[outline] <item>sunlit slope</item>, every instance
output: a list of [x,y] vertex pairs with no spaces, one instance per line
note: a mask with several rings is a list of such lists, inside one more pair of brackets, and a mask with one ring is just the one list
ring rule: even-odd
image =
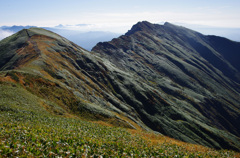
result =
[[192,157],[210,157],[214,156],[219,157],[239,157],[239,153],[225,150],[218,151],[208,148],[202,146],[184,143],[158,134],[142,132],[138,130],[130,130],[117,127],[105,126],[95,123],[84,121],[73,115],[66,115],[63,109],[59,108],[56,104],[51,104],[51,109],[45,106],[43,106],[44,100],[35,96],[28,91],[17,84],[8,81],[3,83],[1,81],[0,92],[0,153],[1,157],[85,157],[98,156],[109,157],[152,157],[150,156],[159,157],[176,156],[181,157],[185,156]]
[[[105,119],[118,125],[134,128],[141,126],[145,128],[145,126],[133,111],[130,115],[123,112],[120,108],[128,109],[129,112],[134,110],[133,109],[121,101],[112,94],[110,81],[112,77],[120,73],[124,76],[129,76],[129,74],[122,72],[109,64],[106,67],[101,59],[64,38],[52,32],[37,28],[32,28],[27,30],[23,30],[1,41],[0,48],[1,67],[0,67],[2,75],[0,80],[4,83],[6,80],[17,84],[43,100],[46,107],[51,107],[50,103],[61,107],[68,113],[73,113],[83,118],[90,119]],[[104,79],[104,82],[98,81],[97,80],[96,76],[91,76],[88,72],[94,72],[97,77]],[[111,100],[113,100],[119,104],[123,104],[118,107],[113,106]]]

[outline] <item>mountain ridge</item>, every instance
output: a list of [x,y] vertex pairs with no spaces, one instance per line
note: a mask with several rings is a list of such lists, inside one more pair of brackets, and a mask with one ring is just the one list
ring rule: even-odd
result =
[[[235,63],[231,64],[223,58],[222,51],[218,52],[214,49],[218,48],[216,43],[214,48],[210,45],[214,45],[211,36],[206,36],[192,30],[166,23],[163,25],[152,24],[144,21],[136,24],[132,28],[126,35],[121,36],[117,39],[113,39],[112,41],[98,44],[93,48],[93,51],[106,58],[123,70],[138,75],[142,80],[142,81],[154,83],[156,84],[152,86],[156,88],[161,92],[165,93],[168,95],[174,95],[179,99],[182,105],[187,105],[186,109],[195,111],[187,108],[192,106],[199,112],[207,119],[211,118],[210,124],[214,124],[222,128],[225,123],[221,123],[223,120],[211,112],[203,111],[205,103],[213,106],[218,103],[220,107],[215,107],[213,111],[227,104],[221,99],[215,99],[217,98],[226,98],[228,95],[230,102],[237,112],[239,107],[238,94],[239,96],[239,71],[232,65],[238,65]],[[239,117],[228,115],[224,118],[228,123],[228,119],[232,119],[231,127],[225,127],[229,130],[239,136],[239,128],[235,126],[238,121],[239,123]],[[231,60],[239,58],[238,57],[239,49],[232,50],[232,56]],[[169,81],[175,83],[174,88],[170,83],[168,86]],[[224,115],[224,112],[219,112],[219,115]],[[232,42],[234,43],[239,46],[239,42]],[[220,92],[220,96],[214,95]],[[184,97],[188,103],[184,103]],[[216,121],[216,117],[221,120]],[[231,131],[235,128],[236,132]]]
[[[109,94],[107,88],[93,78],[88,71],[93,72],[95,68],[100,71],[97,75],[101,75],[101,71],[107,71],[103,63],[91,53],[78,46],[64,38],[44,29],[34,28],[28,30],[23,30],[16,34],[2,41],[3,45],[0,45],[0,49],[6,51],[1,51],[0,55],[2,60],[0,62],[2,72],[6,73],[5,77],[17,78],[17,82],[21,78],[26,78],[29,83],[28,75],[26,74],[37,75],[38,80],[46,79],[48,80],[42,83],[44,88],[47,81],[51,84],[59,85],[60,91],[64,89],[68,92],[66,96],[74,101],[71,110],[86,115],[83,113],[88,113],[94,118],[96,114],[102,115],[107,118],[112,118],[114,115],[114,119],[118,120],[130,128],[131,124],[126,122],[105,108],[110,108],[115,114],[114,110],[119,114],[119,110],[106,101],[113,97]],[[58,93],[54,94],[50,94],[57,98],[62,97],[62,99],[59,104],[65,108],[65,110],[69,111],[69,105],[63,105],[72,100],[64,101],[64,95]],[[47,100],[49,99],[39,88],[33,87],[41,92],[37,92],[31,89],[30,91],[34,91],[35,95],[39,95]],[[17,45],[17,47],[7,46],[5,45],[9,39],[14,41],[10,42]],[[89,103],[92,102],[101,102],[100,107]],[[8,60],[4,59],[5,53],[6,53],[10,56],[7,56]],[[22,86],[30,86],[32,83],[25,84]],[[15,39],[15,36],[20,36],[21,41],[19,38]],[[72,96],[70,98],[68,95],[69,92]],[[50,100],[54,102],[55,98],[50,99]],[[12,71],[15,73],[8,73],[8,71]],[[21,66],[16,66],[19,62]],[[27,83],[23,79],[22,83]],[[34,58],[32,61],[31,54]],[[7,61],[7,64],[2,62]],[[11,47],[8,49],[5,47]],[[101,99],[105,97],[105,100]],[[90,114],[89,111],[94,114]]]
[[[101,119],[119,126],[138,129],[153,130],[177,139],[220,149],[221,148],[239,150],[239,127],[234,125],[240,121],[238,96],[240,92],[236,68],[228,62],[219,58],[219,53],[209,46],[205,36],[191,30],[168,24],[162,26],[146,22],[136,24],[144,26],[134,26],[145,29],[136,30],[114,39],[110,42],[100,43],[89,52],[64,38],[54,33],[41,29],[33,28],[21,31],[0,42],[0,69],[3,74],[0,81],[9,80],[17,84],[43,100],[46,109],[59,109],[57,115],[64,115],[73,114],[82,118]],[[204,52],[200,52],[196,49],[207,50],[219,61],[227,65],[231,71],[228,75],[225,69],[215,68],[215,64],[209,56],[202,56]],[[193,38],[198,42],[192,43]]]

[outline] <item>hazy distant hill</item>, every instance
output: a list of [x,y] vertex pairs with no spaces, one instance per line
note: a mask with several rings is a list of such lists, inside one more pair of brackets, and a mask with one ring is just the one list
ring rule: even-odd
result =
[[65,37],[75,43],[79,45],[85,49],[89,51],[99,42],[105,41],[109,41],[112,40],[112,39],[120,36],[120,34],[116,33],[100,31],[95,31],[85,32],[70,30],[52,29],[47,29],[53,31],[64,37]]

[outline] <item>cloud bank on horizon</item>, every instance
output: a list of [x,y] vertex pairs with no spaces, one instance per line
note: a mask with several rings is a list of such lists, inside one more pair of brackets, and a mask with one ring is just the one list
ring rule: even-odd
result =
[[[213,34],[228,37],[224,35],[230,30],[234,33],[235,39],[238,38],[237,30],[232,31],[235,28],[240,28],[240,0],[204,0],[200,1],[186,0],[171,0],[167,1],[163,0],[124,0],[120,1],[114,0],[90,0],[86,1],[72,0],[67,1],[65,0],[43,0],[39,1],[25,0],[18,1],[12,0],[0,0],[0,26],[5,26],[20,25],[24,26],[28,25],[42,27],[49,27],[59,29],[79,30],[83,32],[94,31],[98,31],[113,32],[121,34],[126,32],[137,22],[145,20],[154,23],[169,22],[175,24],[181,23],[186,27],[193,25],[197,26],[202,25],[215,28],[220,27],[229,29],[219,29],[218,33],[213,29],[204,30],[198,27],[196,30],[206,34]],[[12,34],[12,32],[2,30],[0,33],[0,39]],[[197,27],[188,27],[194,29]],[[215,31],[211,33],[210,31]]]
[[13,32],[8,30],[4,30],[0,29],[0,40],[1,40],[13,34],[15,33]]
[[[12,0],[0,0],[0,26],[7,25],[23,25],[46,26],[50,26],[52,27],[61,24],[66,25],[89,24],[94,25],[94,29],[105,30],[122,33],[127,31],[131,26],[139,21],[146,20],[153,23],[158,23],[164,21],[175,23],[179,22],[189,24],[207,25],[207,26],[235,28],[240,26],[240,0],[210,0],[195,1],[189,0],[171,0],[167,1],[163,0],[124,0],[120,1],[114,0],[91,0],[87,1],[71,0],[68,1],[64,0],[43,0],[39,1],[25,0],[18,1]],[[92,26],[83,26],[91,28]]]

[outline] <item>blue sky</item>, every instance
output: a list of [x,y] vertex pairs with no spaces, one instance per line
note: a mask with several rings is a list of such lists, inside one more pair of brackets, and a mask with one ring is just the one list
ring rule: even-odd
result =
[[89,29],[109,30],[113,32],[124,32],[136,22],[146,20],[155,23],[164,22],[166,21],[174,23],[181,23],[203,25],[218,27],[231,27],[240,28],[240,0],[0,0],[0,26],[7,25],[23,25],[46,26],[55,26],[59,24],[67,25],[88,24]]

